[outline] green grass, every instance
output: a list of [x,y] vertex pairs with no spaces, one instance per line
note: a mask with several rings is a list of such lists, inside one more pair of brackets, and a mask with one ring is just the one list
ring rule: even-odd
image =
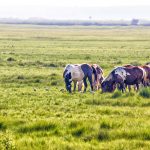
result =
[[150,27],[70,27],[15,25],[0,25],[0,149],[35,150],[48,149],[77,150],[92,149],[97,150],[102,149],[121,150],[138,149],[150,150],[150,108],[149,89],[142,89],[138,94],[132,89],[132,93],[121,93],[119,90],[112,93],[101,94],[101,90],[92,94],[89,91],[89,85],[86,93],[79,93],[77,92],[70,94],[65,91],[65,87],[62,75],[63,71],[65,65],[71,63],[97,63],[102,67],[106,76],[113,67],[131,63],[135,65],[143,64],[150,61]]
[[139,94],[141,94],[139,95],[145,98],[150,98],[150,88],[144,88],[142,89],[141,90]]

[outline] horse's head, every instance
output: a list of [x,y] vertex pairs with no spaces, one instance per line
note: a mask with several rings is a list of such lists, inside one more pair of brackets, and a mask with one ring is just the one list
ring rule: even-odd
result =
[[112,92],[116,89],[116,85],[115,82],[109,81],[103,81],[101,85],[102,91],[103,93],[108,92]]
[[116,88],[116,83],[114,79],[113,72],[113,71],[105,78],[104,79],[102,75],[102,77],[101,81],[102,79],[101,84],[102,92],[113,92]]
[[68,68],[66,67],[63,74],[64,79],[66,87],[66,90],[70,92],[71,94],[71,84],[72,80],[71,71],[69,68],[68,70],[69,66]]

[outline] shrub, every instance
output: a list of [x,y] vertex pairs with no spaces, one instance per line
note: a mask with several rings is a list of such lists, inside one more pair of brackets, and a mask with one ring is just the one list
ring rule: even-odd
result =
[[139,95],[145,98],[150,98],[150,88],[143,88],[142,90],[141,88]]

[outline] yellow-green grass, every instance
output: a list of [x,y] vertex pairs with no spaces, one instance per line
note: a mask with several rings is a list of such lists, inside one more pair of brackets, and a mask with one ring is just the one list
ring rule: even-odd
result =
[[134,92],[121,94],[117,91],[111,94],[101,94],[101,90],[91,94],[88,90],[85,94],[76,92],[72,94],[60,90],[65,88],[62,76],[64,66],[69,63],[97,63],[102,67],[106,76],[113,67],[128,64],[143,64],[150,61],[150,27],[106,27],[71,27],[19,25],[0,25],[0,149],[34,150],[49,149],[82,149],[119,149],[123,150],[132,149],[143,149],[150,150],[150,99],[143,96],[148,90],[142,91],[141,94]]

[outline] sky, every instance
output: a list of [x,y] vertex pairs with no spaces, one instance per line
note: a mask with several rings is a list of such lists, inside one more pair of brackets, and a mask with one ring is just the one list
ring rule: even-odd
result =
[[66,20],[73,19],[78,19],[80,20],[85,19],[89,19],[89,18],[94,20],[101,19],[130,19],[134,18],[145,19],[150,19],[150,0],[0,0],[0,18],[12,17],[17,18],[27,18],[34,17],[50,19],[68,19]]

